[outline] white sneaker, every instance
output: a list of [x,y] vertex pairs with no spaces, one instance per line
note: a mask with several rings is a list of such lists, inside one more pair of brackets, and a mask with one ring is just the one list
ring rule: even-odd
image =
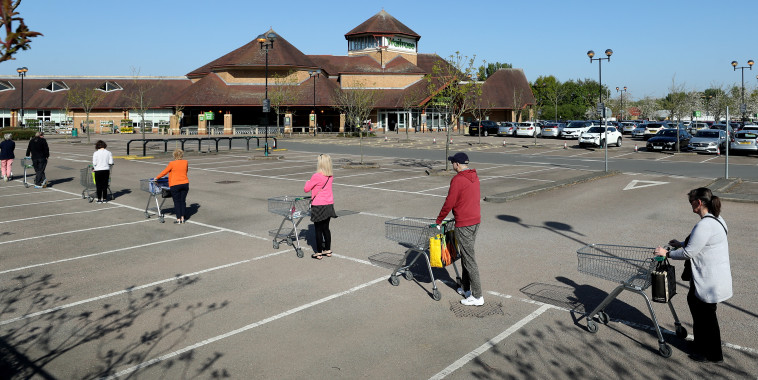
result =
[[471,296],[471,291],[465,291],[460,287],[458,288],[457,289],[457,293],[465,298],[467,298]]
[[462,305],[471,306],[482,306],[484,303],[483,297],[475,298],[472,296],[470,296],[460,301]]

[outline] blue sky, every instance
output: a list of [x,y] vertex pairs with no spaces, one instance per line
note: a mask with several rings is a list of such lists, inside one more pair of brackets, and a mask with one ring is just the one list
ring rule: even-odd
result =
[[[303,1],[273,2],[266,8],[261,1],[133,0],[126,2],[102,0],[23,0],[19,10],[30,29],[45,34],[33,40],[31,50],[19,52],[16,60],[0,63],[0,75],[13,75],[17,67],[28,66],[30,75],[82,75],[131,76],[133,66],[143,75],[181,76],[247,43],[271,27],[305,54],[347,55],[347,45],[344,34],[383,9],[421,35],[418,51],[446,57],[458,51],[479,61],[511,63],[524,71],[531,82],[541,75],[554,75],[560,80],[598,78],[598,62],[590,63],[585,53],[591,49],[600,57],[608,47],[615,51],[610,62],[603,62],[603,83],[610,88],[627,86],[631,97],[664,96],[672,84],[672,79],[689,90],[702,90],[713,85],[740,84],[740,71],[733,71],[730,62],[736,60],[744,67],[749,59],[758,60],[758,1],[731,2],[670,0],[606,1],[497,1],[469,3],[460,1],[407,1],[385,0],[381,2]],[[757,66],[753,71],[745,70],[745,87],[756,88]]]

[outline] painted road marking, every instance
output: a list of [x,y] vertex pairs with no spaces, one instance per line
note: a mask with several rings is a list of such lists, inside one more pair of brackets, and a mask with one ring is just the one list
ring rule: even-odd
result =
[[0,221],[0,224],[31,220],[45,218],[60,216],[69,215],[88,213],[93,212],[98,212],[117,208],[119,207],[108,207],[106,208],[101,208],[92,210],[64,213],[46,215],[33,217],[24,218],[4,221]]
[[133,222],[128,222],[111,225],[94,227],[77,230],[67,231],[56,233],[25,238],[1,242],[0,241],[0,245],[5,244],[44,238],[63,235],[89,231],[129,225],[147,222],[148,220],[143,220],[139,221]]
[[660,185],[664,185],[669,183],[670,182],[654,181],[633,180],[622,189],[624,190],[629,190],[642,188]]

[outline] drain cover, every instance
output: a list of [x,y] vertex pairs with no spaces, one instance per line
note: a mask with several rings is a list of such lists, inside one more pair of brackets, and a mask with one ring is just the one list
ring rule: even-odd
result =
[[450,308],[456,316],[460,318],[471,317],[482,318],[495,315],[504,315],[501,303],[493,303],[485,301],[484,305],[480,306],[465,306],[460,303],[458,299],[454,301],[450,301]]

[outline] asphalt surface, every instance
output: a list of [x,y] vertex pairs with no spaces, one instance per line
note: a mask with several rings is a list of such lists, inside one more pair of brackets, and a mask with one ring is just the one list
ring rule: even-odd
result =
[[[699,364],[688,360],[686,340],[675,337],[673,316],[666,305],[652,304],[673,356],[662,358],[648,308],[641,296],[625,291],[605,309],[611,320],[594,334],[587,331],[584,315],[619,284],[577,270],[577,250],[590,243],[651,247],[686,235],[697,220],[685,201],[686,192],[698,186],[717,186],[722,194],[756,195],[753,177],[719,181],[722,157],[633,151],[629,143],[611,151],[611,173],[602,172],[604,152],[562,147],[563,140],[546,140],[525,148],[529,139],[511,139],[454,137],[453,150],[466,150],[481,178],[483,198],[522,193],[501,203],[482,201],[482,223],[476,245],[486,302],[482,308],[459,307],[453,268],[433,270],[442,299],[434,301],[428,267],[419,263],[412,267],[413,279],[390,284],[390,271],[378,261],[397,259],[406,248],[385,237],[385,221],[402,216],[435,217],[445,198],[450,176],[426,174],[445,168],[444,135],[429,134],[410,138],[355,140],[324,138],[283,138],[272,155],[281,159],[259,159],[263,152],[241,148],[205,153],[190,150],[189,222],[184,225],[172,225],[170,200],[165,205],[167,223],[160,223],[153,210],[144,218],[149,194],[140,190],[139,180],[156,175],[169,160],[161,144],[149,144],[151,159],[117,158],[110,187],[117,199],[101,206],[81,198],[80,171],[90,161],[94,146],[51,137],[51,159],[46,173],[52,185],[45,189],[25,188],[20,179],[0,184],[0,361],[3,377],[73,379],[108,378],[453,378],[755,378],[758,373],[758,334],[753,224],[758,205],[748,202],[725,201],[723,214],[728,224],[735,296],[718,307],[725,357],[724,364]],[[332,222],[334,257],[311,260],[311,224],[307,218],[302,221],[304,259],[285,243],[275,250],[269,233],[278,227],[283,217],[267,212],[271,197],[302,194],[302,185],[314,172],[317,153],[331,153],[335,162],[335,205],[341,216]],[[693,332],[686,302],[687,284],[680,281],[672,304],[686,330]],[[754,170],[756,157],[733,157],[729,173]],[[113,155],[124,157],[127,136],[105,136]],[[361,161],[378,165],[374,168],[341,168]],[[611,266],[599,274],[615,274]]]

